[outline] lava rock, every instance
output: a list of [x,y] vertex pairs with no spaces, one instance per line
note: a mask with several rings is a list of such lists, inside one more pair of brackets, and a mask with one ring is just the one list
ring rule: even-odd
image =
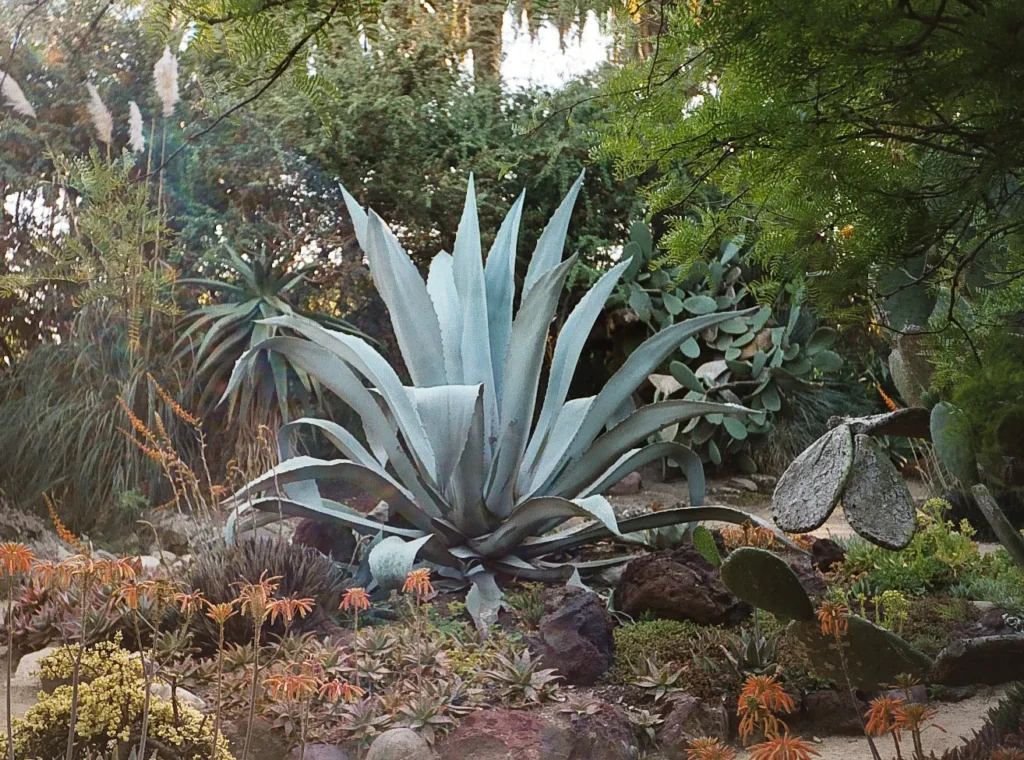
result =
[[602,701],[594,712],[577,716],[572,721],[572,731],[574,743],[569,760],[632,760],[638,751],[627,713],[621,706]]
[[789,566],[795,574],[804,590],[812,600],[817,600],[824,596],[827,591],[827,584],[821,574],[805,559],[788,562]]
[[347,562],[352,559],[356,546],[356,540],[352,530],[339,524],[308,518],[304,518],[298,523],[292,536],[292,543],[311,547],[339,562]]
[[318,743],[306,745],[304,754],[299,746],[294,748],[288,758],[297,758],[301,756],[306,760],[351,760],[351,756],[340,748],[334,745]]
[[836,542],[827,538],[818,538],[813,541],[811,552],[811,563],[813,568],[823,573],[830,572],[834,566],[841,565],[845,562],[846,551]]
[[633,560],[627,565],[616,591],[616,600],[621,610],[630,617],[637,618],[646,613],[662,618],[691,621],[704,625],[735,625],[750,616],[752,608],[729,592],[724,585],[716,568],[703,558],[691,543],[677,549],[653,553]]
[[437,745],[438,760],[571,760],[575,742],[572,731],[535,712],[516,710],[487,710],[467,715],[456,729]]
[[545,612],[539,623],[538,632],[531,642],[546,668],[556,668],[569,684],[592,685],[612,666],[614,653],[613,620],[605,604],[595,593],[576,587],[566,587],[547,591],[545,601]]
[[663,722],[658,733],[659,748],[668,760],[687,760],[687,752],[693,740],[700,737],[717,738],[724,742],[728,740],[729,726],[729,717],[724,705],[707,702],[686,693],[676,693],[667,698],[667,711],[663,717]]
[[1024,635],[998,635],[966,640],[954,641],[937,655],[931,674],[931,681],[949,686],[961,686],[973,684],[998,685],[1024,678]]
[[365,760],[433,760],[434,754],[426,740],[413,730],[406,728],[397,728],[385,731],[376,738],[371,745]]
[[849,692],[831,689],[810,692],[805,695],[799,712],[786,718],[794,732],[801,732],[805,734],[861,735],[864,730],[859,716],[868,710],[868,705],[859,699],[855,706],[852,702]]
[[642,489],[643,485],[642,475],[638,472],[632,472],[627,475],[609,489],[607,494],[614,495],[631,495],[639,493]]

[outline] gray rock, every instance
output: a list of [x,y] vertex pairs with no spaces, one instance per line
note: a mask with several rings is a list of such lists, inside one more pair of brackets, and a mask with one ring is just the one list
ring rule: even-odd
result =
[[351,756],[340,748],[334,745],[318,743],[307,745],[303,754],[301,748],[297,747],[290,753],[289,758],[296,758],[303,756],[305,760],[351,760]]
[[25,655],[21,658],[12,679],[12,683],[33,688],[37,691],[42,690],[43,683],[39,673],[40,661],[57,651],[57,647],[51,646]]
[[[183,688],[177,687],[174,691],[174,696],[178,703],[192,707],[200,711],[205,710],[207,706],[205,700]],[[158,682],[150,684],[150,694],[154,697],[167,702],[172,702],[172,691],[169,684]]]
[[632,472],[627,475],[621,480],[610,488],[608,493],[612,495],[630,495],[639,493],[642,489],[643,485],[642,475],[638,472]]
[[375,739],[370,748],[365,760],[433,760],[434,754],[426,740],[414,731],[406,728],[398,728],[387,730]]
[[758,484],[749,478],[739,477],[734,477],[731,481],[734,485],[746,491],[756,493],[759,489]]
[[572,731],[533,711],[503,709],[475,712],[466,716],[455,730],[438,744],[437,749],[440,760],[584,760],[583,756],[573,755],[575,740]]
[[606,702],[601,702],[595,711],[579,715],[572,720],[572,728],[574,744],[569,760],[633,760],[637,755],[638,750],[627,712],[619,705]]
[[851,473],[854,460],[854,442],[848,426],[840,425],[817,440],[793,461],[779,480],[772,498],[772,516],[780,528],[790,533],[805,533],[816,529],[823,525],[838,504]]
[[614,641],[612,633],[614,622],[604,603],[595,593],[578,588],[568,587],[550,591],[545,603],[545,613],[540,621],[534,648],[539,652],[545,668],[556,668],[569,684],[593,685],[613,664]]
[[954,641],[937,655],[930,677],[930,681],[954,687],[972,684],[999,685],[1024,679],[1024,635],[999,635]]
[[178,555],[188,553],[192,536],[196,533],[196,526],[188,517],[175,511],[165,510],[153,511],[147,518],[147,522],[151,523],[156,534],[156,539],[150,548],[151,553],[162,550],[171,552]]
[[845,516],[853,529],[864,538],[887,549],[897,550],[906,547],[912,538],[916,527],[915,510],[912,497],[905,482],[887,455],[880,451],[872,439],[865,435],[857,435],[855,443],[855,454],[853,467],[842,497]]
[[694,739],[702,737],[717,738],[725,742],[728,738],[729,724],[728,713],[723,705],[705,701],[686,693],[677,693],[667,698],[667,710],[664,715],[664,720],[657,735],[659,748],[668,760],[687,760],[690,744]]

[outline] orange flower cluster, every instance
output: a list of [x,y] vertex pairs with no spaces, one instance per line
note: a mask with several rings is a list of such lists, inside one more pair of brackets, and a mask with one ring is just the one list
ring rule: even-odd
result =
[[759,727],[764,737],[772,737],[778,735],[780,729],[786,729],[785,724],[774,714],[778,712],[790,713],[795,709],[795,703],[792,697],[787,694],[775,676],[749,676],[740,694],[737,714],[741,719],[739,727],[740,736],[745,742]]
[[263,684],[274,699],[292,701],[311,698],[315,695],[321,699],[331,702],[351,702],[364,696],[366,692],[358,686],[335,679],[325,679],[321,677],[323,669],[319,662],[311,658],[302,663],[287,665],[281,670],[266,677]]
[[147,372],[147,377],[154,387],[159,396],[177,417],[197,430],[201,428],[201,420],[197,417],[182,407],[159,383],[152,374]]
[[370,599],[365,589],[361,587],[354,587],[346,590],[341,603],[338,609],[345,610],[351,610],[358,611],[370,608]]
[[822,635],[831,635],[841,639],[848,632],[849,614],[849,609],[843,604],[835,602],[823,602],[817,610],[817,617],[821,627]]
[[58,537],[60,540],[73,547],[82,554],[87,554],[88,550],[79,538],[64,525],[60,518],[55,505],[50,496],[44,492],[42,495]]
[[422,600],[435,592],[430,580],[430,569],[423,568],[409,572],[402,589],[403,593],[410,593]]
[[896,402],[885,392],[880,384],[876,382],[875,386],[878,393],[886,407],[890,411],[897,411],[901,408],[897,402]]
[[24,544],[12,542],[0,543],[0,568],[6,576],[10,578],[20,574],[26,574],[31,571],[34,560],[34,556],[30,548]]
[[791,737],[787,731],[783,734],[774,736],[762,743],[750,747],[750,760],[811,760],[811,758],[820,755],[805,741],[799,737]]
[[739,527],[724,528],[721,533],[726,546],[730,550],[741,547],[750,547],[768,549],[774,545],[776,537],[771,529],[755,525],[748,520]]
[[687,760],[735,760],[736,756],[735,750],[721,743],[719,739],[703,737],[693,740],[687,750]]

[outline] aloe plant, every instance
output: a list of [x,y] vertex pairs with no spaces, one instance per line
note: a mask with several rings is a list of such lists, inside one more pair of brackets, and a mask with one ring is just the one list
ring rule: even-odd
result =
[[[510,208],[484,264],[472,177],[453,253],[440,252],[432,261],[426,283],[387,225],[372,210],[367,214],[346,191],[344,197],[376,285],[387,307],[413,385],[405,387],[394,369],[365,341],[290,314],[263,321],[268,328],[286,328],[302,337],[272,336],[243,354],[231,377],[228,394],[240,386],[255,355],[268,350],[282,355],[348,404],[360,416],[368,447],[343,428],[326,420],[306,418],[285,425],[279,434],[280,464],[236,493],[226,535],[230,542],[239,528],[294,515],[335,519],[366,535],[382,534],[367,556],[369,568],[382,589],[398,586],[419,556],[445,567],[444,574],[472,582],[467,604],[476,619],[485,623],[500,602],[496,573],[531,580],[568,580],[622,559],[571,563],[551,559],[600,539],[673,524],[709,520],[744,522],[751,516],[727,507],[695,506],[658,511],[619,522],[602,492],[639,466],[666,457],[691,466],[691,505],[703,504],[703,474],[698,456],[674,440],[647,444],[648,437],[665,427],[709,414],[744,415],[743,406],[677,399],[634,408],[631,394],[662,361],[689,338],[738,314],[710,314],[668,326],[638,347],[596,396],[568,400],[569,386],[584,344],[606,301],[629,262],[623,260],[604,274],[573,310],[557,337],[542,398],[539,390],[549,329],[575,255],[562,262],[564,241],[582,174],[541,235],[528,267],[518,310],[514,316],[514,267],[523,196]],[[380,525],[321,495],[317,480],[342,479],[387,502],[396,525]],[[297,455],[292,438],[298,429],[318,428],[343,456],[329,460]],[[568,530],[550,532],[574,516],[589,522]]]
[[[230,279],[186,278],[177,281],[178,285],[199,286],[218,295],[221,302],[203,306],[189,313],[185,319],[188,326],[174,346],[178,356],[193,355],[192,381],[199,386],[200,405],[218,399],[220,385],[227,380],[240,355],[274,334],[275,329],[260,322],[274,316],[299,314],[336,329],[356,333],[356,329],[345,321],[328,315],[308,313],[292,305],[288,299],[294,290],[318,264],[291,269],[275,264],[265,256],[250,256],[247,261],[226,243],[223,247],[227,255],[216,261],[231,271]],[[251,382],[231,397],[230,410],[233,414],[240,405],[242,417],[255,411],[261,420],[266,417],[276,399],[282,420],[287,421],[289,380],[295,378],[307,394],[319,394],[319,388],[302,369],[290,363],[281,355],[268,351],[259,358],[250,362]]]

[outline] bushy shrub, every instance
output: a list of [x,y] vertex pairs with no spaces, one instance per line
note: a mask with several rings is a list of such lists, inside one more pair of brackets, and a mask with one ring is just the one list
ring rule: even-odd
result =
[[845,571],[850,577],[860,576],[853,588],[854,595],[862,594],[869,599],[888,590],[895,590],[911,595],[921,595],[930,591],[946,590],[970,574],[980,571],[984,565],[978,546],[973,540],[974,530],[965,520],[957,525],[945,518],[950,507],[947,501],[932,498],[922,506],[918,513],[919,528],[908,546],[900,551],[892,551],[858,540],[851,543],[846,552]]
[[[260,538],[241,542],[234,546],[219,546],[198,556],[190,569],[186,587],[202,591],[207,600],[215,604],[227,602],[237,597],[239,582],[258,582],[262,574],[279,577],[277,596],[283,598],[293,594],[314,599],[315,605],[311,614],[304,618],[295,618],[289,633],[298,634],[313,630],[322,623],[326,615],[333,614],[338,608],[348,576],[344,568],[310,547],[294,545],[278,540]],[[194,645],[207,652],[216,650],[218,634],[216,625],[204,615],[192,615],[189,621],[194,635]],[[241,644],[251,642],[254,632],[252,621],[246,616],[239,615],[230,619],[225,628],[225,642]],[[270,637],[285,635],[283,620],[264,625],[264,634]]]
[[[145,690],[141,661],[119,645],[119,638],[87,649],[82,656],[75,731],[78,754],[97,753],[101,756],[125,757],[139,743]],[[15,756],[27,760],[61,757],[65,754],[71,712],[73,687],[65,684],[71,679],[78,649],[65,646],[40,661],[40,672],[44,678],[63,683],[29,709],[24,717],[13,721]],[[175,706],[161,698],[151,697],[147,738],[147,757],[159,760],[233,760],[222,736],[212,754],[213,732],[212,721],[193,708],[180,703]]]

